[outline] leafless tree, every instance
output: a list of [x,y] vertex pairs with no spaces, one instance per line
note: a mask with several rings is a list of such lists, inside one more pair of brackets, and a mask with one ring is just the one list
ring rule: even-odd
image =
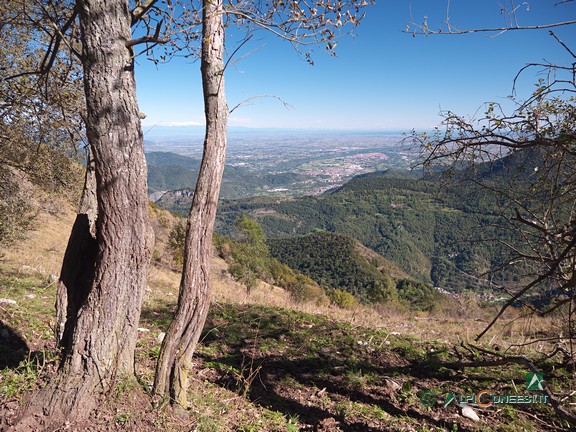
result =
[[[421,149],[422,165],[457,174],[459,180],[467,180],[498,195],[506,204],[502,211],[502,217],[517,240],[513,243],[500,240],[511,254],[503,267],[519,275],[519,283],[495,287],[509,294],[508,299],[490,323],[477,337],[481,338],[501,317],[506,309],[521,303],[532,312],[542,316],[554,313],[562,317],[564,327],[555,338],[556,349],[546,357],[561,355],[562,365],[573,369],[575,365],[576,305],[576,54],[553,30],[549,34],[565,49],[567,61],[563,64],[533,63],[524,66],[512,80],[514,88],[519,77],[528,70],[535,68],[542,74],[535,92],[523,100],[516,100],[516,109],[508,114],[498,103],[488,103],[482,115],[470,118],[447,111],[442,113],[443,124],[432,133],[415,133],[411,136]],[[447,16],[444,31],[432,31],[426,22],[416,26],[416,33],[453,35],[475,32],[499,33],[511,30],[529,30],[563,26],[576,24],[574,20],[537,26],[523,26],[519,24],[517,14],[518,6],[510,0],[506,10],[507,24],[501,28],[488,28],[468,30],[456,29]],[[572,424],[576,424],[576,417],[557,400],[553,405],[558,414]],[[497,354],[485,352],[483,354],[493,358]],[[524,363],[537,367],[527,359],[522,359]],[[501,355],[498,361],[505,362],[509,360]]]

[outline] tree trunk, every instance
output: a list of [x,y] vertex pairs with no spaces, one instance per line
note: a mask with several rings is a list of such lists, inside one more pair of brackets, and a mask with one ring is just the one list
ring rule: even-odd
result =
[[[96,224],[95,259],[85,258],[77,263],[92,282],[86,291],[83,282],[73,278],[68,282],[78,285],[66,287],[76,302],[71,310],[76,314],[70,317],[69,338],[59,370],[49,383],[30,402],[18,427],[22,430],[44,430],[50,424],[61,425],[64,419],[73,420],[88,416],[101,395],[110,391],[119,377],[134,373],[134,353],[137,337],[137,329],[146,279],[151,239],[147,230],[147,185],[143,141],[136,98],[132,53],[125,43],[131,39],[131,17],[127,0],[78,0],[76,5],[79,14],[83,53],[84,84],[87,107],[86,127],[89,144],[93,155],[97,188],[98,218]],[[71,245],[78,238],[85,237],[89,226],[86,220],[72,232]],[[75,257],[67,253],[63,268]]]
[[97,199],[94,160],[89,150],[83,191],[77,216],[70,235],[64,258],[57,289],[56,308],[56,322],[55,331],[56,345],[62,349],[62,359],[65,359],[71,348],[71,336],[76,324],[76,320],[80,308],[84,303],[88,294],[94,278],[94,273],[97,254],[96,228],[97,210]]
[[176,314],[166,333],[160,353],[155,377],[154,394],[160,396],[169,395],[176,404],[187,409],[188,374],[191,367],[191,360],[207,316],[210,301],[211,279],[210,265],[212,246],[212,237],[219,193],[224,168],[228,114],[224,88],[224,64],[223,60],[224,34],[222,0],[203,0],[203,25],[201,67],[205,108],[206,128],[203,158],[190,212],[188,217],[183,270]]

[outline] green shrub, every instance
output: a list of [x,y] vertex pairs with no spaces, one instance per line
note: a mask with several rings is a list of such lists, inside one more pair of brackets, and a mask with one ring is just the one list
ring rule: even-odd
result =
[[398,297],[396,286],[393,280],[386,274],[382,274],[381,280],[376,280],[372,286],[368,289],[368,293],[371,303],[389,303],[397,301]]
[[234,224],[239,231],[236,235],[236,240],[228,239],[218,235],[214,236],[215,247],[219,255],[229,263],[229,271],[233,278],[245,285],[249,292],[257,283],[259,279],[286,289],[296,301],[315,301],[319,304],[327,300],[324,290],[310,278],[275,259],[270,256],[265,236],[261,227],[258,223],[244,215]]
[[353,295],[345,291],[339,289],[335,289],[331,294],[330,298],[335,305],[344,309],[348,309],[352,308],[357,305],[357,301]]
[[168,239],[168,245],[173,257],[173,261],[176,266],[182,266],[183,262],[185,244],[186,236],[186,221],[182,219],[177,223],[175,224],[169,234]]
[[303,284],[297,285],[296,289],[290,290],[290,293],[293,299],[299,302],[312,301],[319,305],[324,304],[328,301],[325,291],[323,288],[316,284],[307,284]]
[[396,287],[399,300],[409,305],[410,308],[423,311],[430,311],[435,307],[437,303],[443,301],[443,296],[431,286],[413,280],[403,279],[397,283]]

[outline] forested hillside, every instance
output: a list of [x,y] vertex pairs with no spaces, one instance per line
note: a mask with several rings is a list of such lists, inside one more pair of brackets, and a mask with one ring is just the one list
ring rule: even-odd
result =
[[348,290],[358,298],[375,302],[393,300],[396,296],[395,285],[390,276],[384,271],[379,270],[376,263],[370,263],[358,253],[354,240],[341,235],[329,233],[318,233],[301,237],[297,237],[277,239],[269,242],[271,255],[290,267],[298,269],[309,276],[321,285]]
[[[526,149],[492,161],[467,167],[460,165],[450,180],[437,168],[418,179],[415,172],[390,170],[377,171],[359,175],[338,188],[321,195],[293,198],[269,196],[271,188],[279,188],[305,181],[305,175],[294,173],[257,173],[240,166],[226,166],[217,229],[220,234],[229,235],[234,223],[244,212],[262,225],[268,238],[285,238],[319,232],[339,233],[354,239],[385,257],[412,278],[457,292],[467,289],[482,290],[506,282],[520,282],[517,276],[509,271],[499,271],[510,259],[510,248],[504,245],[513,245],[518,241],[509,229],[509,221],[514,215],[513,202],[490,192],[490,184],[513,184],[515,188],[530,190],[531,175],[541,162],[542,157],[536,149]],[[199,161],[188,157],[166,152],[148,153],[150,191],[171,190],[156,202],[163,207],[183,215],[187,214]],[[172,190],[187,184],[189,189]]]
[[382,303],[389,304],[398,301],[416,309],[430,309],[441,300],[441,295],[431,287],[408,279],[404,273],[387,260],[375,253],[369,251],[354,239],[338,234],[324,232],[303,236],[274,239],[269,241],[270,254],[281,262],[306,274],[321,285],[349,292],[362,301],[374,304]]
[[[498,267],[508,258],[505,249],[500,245],[502,241],[513,241],[502,227],[501,213],[509,211],[489,192],[471,183],[448,186],[440,180],[424,180],[389,178],[380,176],[364,176],[352,180],[336,191],[327,195],[280,201],[262,198],[222,202],[219,215],[219,231],[227,234],[232,222],[244,213],[251,215],[263,226],[268,238],[288,237],[320,231],[339,233],[355,239],[379,253],[413,277],[455,291],[484,288],[481,275]],[[501,273],[494,276],[496,281],[514,276]]]

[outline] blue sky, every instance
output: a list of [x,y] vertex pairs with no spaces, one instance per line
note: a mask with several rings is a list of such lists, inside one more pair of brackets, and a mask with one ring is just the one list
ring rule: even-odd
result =
[[[341,129],[398,131],[431,128],[440,122],[439,112],[446,109],[470,117],[488,100],[510,105],[506,98],[511,94],[513,78],[521,67],[530,62],[567,62],[567,52],[549,35],[548,30],[506,32],[498,35],[485,33],[462,35],[414,36],[401,32],[412,21],[421,22],[426,17],[431,28],[439,26],[445,18],[447,1],[443,0],[376,0],[377,4],[367,8],[366,18],[355,31],[356,37],[339,40],[336,57],[329,56],[321,45],[314,50],[314,66],[310,66],[288,43],[261,31],[242,49],[240,55],[257,50],[228,69],[226,75],[226,92],[230,108],[250,97],[265,94],[277,95],[293,107],[288,110],[276,99],[259,99],[236,110],[230,118],[230,125],[259,128],[291,128],[336,130]],[[199,63],[178,59],[157,67],[141,57],[136,68],[140,109],[148,116],[143,122],[145,132],[155,125],[204,124]],[[499,27],[503,25],[500,5],[510,0],[451,0],[450,17],[452,24],[462,28]],[[521,3],[517,16],[521,25],[543,24],[576,19],[576,2],[554,7],[556,0],[540,0]],[[572,48],[576,50],[576,25],[554,29],[558,36]],[[519,97],[528,96],[533,87],[538,69],[525,74],[519,84]],[[229,52],[235,48],[234,31],[230,31],[227,43]]]

